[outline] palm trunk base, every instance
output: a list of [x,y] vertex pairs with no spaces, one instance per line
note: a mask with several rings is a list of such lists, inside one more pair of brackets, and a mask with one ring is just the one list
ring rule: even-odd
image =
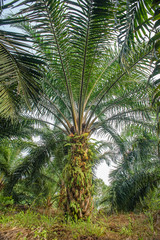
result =
[[75,135],[69,138],[69,144],[71,147],[70,151],[68,155],[68,163],[65,168],[63,173],[64,179],[64,183],[61,189],[60,200],[60,205],[66,213],[70,216],[75,220],[80,219],[84,219],[88,218],[91,214],[93,208],[92,195],[93,190],[92,183],[92,163],[91,159],[92,153],[89,148],[88,139],[88,134],[86,133],[79,136]]

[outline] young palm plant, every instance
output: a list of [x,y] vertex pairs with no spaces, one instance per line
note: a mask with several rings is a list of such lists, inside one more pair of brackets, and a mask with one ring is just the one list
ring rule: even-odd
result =
[[61,1],[57,0],[44,0],[30,1],[28,0],[20,3],[22,10],[18,13],[26,19],[26,23],[22,27],[30,36],[34,42],[33,48],[38,56],[43,58],[46,62],[45,75],[41,82],[44,93],[38,103],[38,108],[40,111],[34,112],[35,118],[50,124],[62,130],[67,137],[67,144],[70,149],[68,153],[68,162],[64,170],[64,185],[62,191],[63,197],[62,206],[65,211],[74,218],[85,218],[90,215],[93,207],[92,202],[92,170],[93,160],[90,139],[92,134],[101,134],[111,136],[124,152],[124,147],[118,133],[121,127],[131,122],[139,124],[146,123],[149,118],[148,114],[149,108],[147,98],[148,92],[145,84],[147,79],[150,74],[151,65],[147,57],[151,54],[152,48],[144,43],[134,45],[134,52],[127,57],[127,69],[122,69],[119,63],[119,51],[116,46],[115,16],[118,8],[114,2],[108,0],[104,1],[94,0]]

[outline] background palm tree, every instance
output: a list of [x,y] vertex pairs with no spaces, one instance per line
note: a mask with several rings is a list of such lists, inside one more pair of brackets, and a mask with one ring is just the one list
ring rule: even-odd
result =
[[[2,195],[7,196],[12,196],[12,197],[16,203],[33,203],[42,203],[49,194],[54,200],[55,194],[57,196],[61,184],[62,174],[62,169],[64,168],[66,160],[65,155],[68,148],[64,146],[66,142],[62,133],[54,129],[50,129],[43,124],[40,125],[31,120],[22,119],[16,124],[12,124],[11,121],[3,121],[4,132],[2,131],[0,138],[0,170]],[[33,137],[39,138],[38,142],[33,141]],[[4,124],[8,123],[7,126]]]
[[157,151],[157,141],[156,137],[152,137],[152,135],[145,132],[142,135],[135,138],[131,141],[131,145],[124,155],[117,163],[114,170],[110,173],[111,184],[110,193],[108,198],[112,205],[112,209],[120,211],[133,211],[136,207],[139,202],[152,190],[157,186],[160,180],[159,169],[159,163]]

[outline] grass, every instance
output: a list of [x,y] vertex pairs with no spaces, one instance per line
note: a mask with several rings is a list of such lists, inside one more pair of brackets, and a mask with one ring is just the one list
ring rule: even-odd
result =
[[[81,240],[85,239],[92,240],[123,240],[128,239],[133,240],[160,239],[156,236],[160,236],[160,232],[159,228],[154,228],[154,215],[151,222],[151,215],[143,214],[136,214],[132,213],[128,214],[120,214],[108,216],[104,214],[94,214],[91,219],[86,222],[82,221],[74,222],[70,221],[66,223],[61,212],[50,208],[50,212],[40,211],[39,209],[23,211],[18,211],[12,208],[4,212],[1,209],[0,220],[0,239],[31,240],[74,240]],[[157,219],[156,221],[156,227],[157,225]]]

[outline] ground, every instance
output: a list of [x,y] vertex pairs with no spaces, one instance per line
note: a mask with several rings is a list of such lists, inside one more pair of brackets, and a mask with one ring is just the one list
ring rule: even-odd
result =
[[160,212],[156,212],[152,213],[151,212],[139,213],[115,214],[108,216],[104,212],[94,213],[91,219],[87,221],[79,221],[75,223],[71,221],[66,222],[61,212],[53,209],[48,210],[44,209],[27,209],[19,209],[13,208],[5,211],[1,211],[0,220],[0,240],[68,240],[136,240],[160,240]]

